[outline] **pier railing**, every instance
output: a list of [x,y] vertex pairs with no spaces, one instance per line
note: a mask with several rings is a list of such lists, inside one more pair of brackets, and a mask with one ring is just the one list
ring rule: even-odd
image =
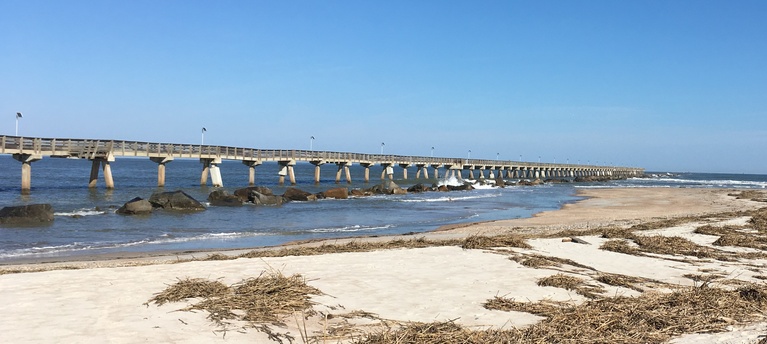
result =
[[325,163],[356,163],[453,166],[457,168],[512,168],[563,169],[607,169],[617,171],[636,171],[641,169],[630,167],[606,166],[571,164],[539,163],[516,161],[477,159],[470,159],[359,153],[305,150],[262,149],[211,145],[164,143],[116,140],[25,137],[12,136],[0,136],[0,154],[32,154],[44,156],[90,159],[102,159],[112,156],[193,158],[234,160],[263,162],[268,161],[305,161]]

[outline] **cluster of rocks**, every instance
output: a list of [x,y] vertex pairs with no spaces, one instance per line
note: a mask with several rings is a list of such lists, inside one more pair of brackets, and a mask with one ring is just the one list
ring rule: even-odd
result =
[[[465,191],[474,189],[472,184],[466,182],[458,186],[433,184],[429,186],[420,183],[404,189],[392,181],[388,181],[366,189],[349,189],[342,187],[330,189],[319,193],[313,194],[291,186],[281,195],[275,195],[268,187],[258,186],[237,189],[232,195],[225,190],[216,190],[210,193],[207,199],[212,206],[241,206],[246,203],[268,206],[276,206],[293,201],[312,201],[329,198],[336,199],[346,199],[350,197],[360,197],[384,194],[390,195],[436,191]],[[150,214],[156,209],[179,211],[202,211],[207,208],[184,191],[178,191],[154,193],[148,200],[137,197],[127,202],[115,212],[119,214],[132,215]],[[0,225],[38,225],[52,222],[54,218],[53,210],[50,204],[31,204],[30,205],[3,207],[0,211]],[[548,183],[591,182],[602,182],[626,178],[625,177],[599,176],[588,176],[578,177],[571,181],[567,179],[549,179],[521,180],[517,182],[505,181],[501,178],[494,180],[496,186],[533,186]],[[478,183],[484,185],[493,182],[479,179]]]

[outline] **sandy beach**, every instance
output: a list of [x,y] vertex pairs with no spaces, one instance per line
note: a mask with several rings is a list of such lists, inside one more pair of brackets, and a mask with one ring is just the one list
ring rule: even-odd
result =
[[[369,333],[411,322],[451,322],[471,330],[526,328],[546,318],[526,312],[490,309],[484,305],[494,297],[532,303],[540,301],[581,304],[592,299],[670,292],[676,288],[710,284],[727,289],[751,283],[764,284],[766,263],[760,248],[714,244],[720,237],[711,233],[718,228],[728,228],[740,234],[754,233],[750,215],[743,213],[762,208],[766,203],[729,196],[737,190],[678,188],[630,188],[622,189],[579,189],[585,199],[529,218],[450,226],[430,233],[392,237],[358,238],[306,243],[286,248],[307,248],[365,242],[373,243],[414,240],[433,242],[459,241],[478,236],[517,235],[527,245],[495,246],[467,249],[453,243],[415,248],[404,247],[316,255],[203,260],[216,252],[153,257],[0,266],[0,300],[6,315],[0,323],[1,341],[9,343],[148,343],[270,342],[268,332],[293,336],[295,342],[337,343],[354,341]],[[174,283],[187,278],[199,278],[230,285],[266,274],[298,275],[321,295],[311,295],[312,308],[283,318],[283,326],[269,325],[269,331],[259,330],[243,320],[233,320],[223,327],[209,320],[206,310],[178,311],[200,301],[200,297],[160,305],[148,301]],[[673,336],[672,343],[720,342],[725,343],[756,343],[767,331],[767,321],[758,313],[746,321],[723,316],[723,327],[713,333],[694,333]],[[678,237],[696,245],[697,254],[651,251],[642,245],[641,237]],[[542,285],[540,280],[559,275],[574,277],[584,281],[580,287],[566,288]],[[598,278],[606,275],[635,276],[634,288],[604,282]],[[621,252],[604,248],[622,239],[631,251]],[[612,237],[599,233],[603,228],[622,232],[626,237]],[[534,257],[559,264],[526,265]],[[667,221],[667,224],[639,230],[637,225]],[[232,258],[247,251],[220,252]],[[710,232],[695,230],[705,226]],[[685,221],[668,221],[687,217]]]

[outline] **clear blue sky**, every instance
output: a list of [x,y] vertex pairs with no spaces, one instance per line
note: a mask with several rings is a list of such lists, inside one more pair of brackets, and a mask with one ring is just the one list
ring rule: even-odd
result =
[[767,173],[767,1],[188,1],[77,1],[0,0],[0,119],[0,133],[13,135],[17,110],[25,113],[20,122],[20,135],[50,137],[102,138],[199,144],[201,127],[207,127],[205,143],[262,148],[309,149],[309,136],[315,136],[314,149],[376,153],[385,141],[385,153],[428,156],[433,145],[437,156],[482,158],[538,161],[607,163],[667,171]]

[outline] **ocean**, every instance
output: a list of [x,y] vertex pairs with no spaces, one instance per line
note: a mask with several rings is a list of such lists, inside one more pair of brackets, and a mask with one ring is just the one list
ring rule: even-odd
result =
[[[147,216],[125,216],[114,213],[117,208],[134,197],[149,198],[153,192],[182,190],[207,205],[206,196],[216,188],[199,185],[201,165],[197,160],[177,159],[166,166],[166,187],[157,189],[157,165],[148,159],[119,158],[111,164],[116,189],[106,190],[101,178],[96,189],[87,188],[91,165],[89,160],[46,158],[32,164],[32,189],[30,195],[20,195],[21,164],[5,154],[0,159],[0,207],[25,204],[50,203],[55,211],[55,219],[50,225],[27,227],[0,226],[0,264],[31,260],[49,260],[105,254],[131,254],[264,247],[300,240],[427,232],[449,224],[528,217],[542,211],[558,209],[579,199],[576,195],[577,188],[649,187],[767,188],[767,175],[686,173],[672,174],[659,173],[654,178],[638,178],[600,183],[571,183],[499,188],[484,187],[470,191],[434,192],[352,198],[344,200],[327,199],[310,202],[292,202],[279,206],[208,207],[205,211],[194,213],[156,212]],[[372,167],[370,184],[362,181],[363,167],[351,166],[352,183],[335,183],[336,166],[323,165],[320,185],[313,184],[314,165],[298,163],[295,168],[297,188],[314,193],[341,186],[351,188],[367,188],[380,183],[380,167]],[[238,162],[226,161],[220,166],[225,188],[230,192],[248,185],[248,167]],[[276,194],[282,194],[289,185],[278,186],[278,164],[266,163],[256,168],[256,185],[270,187]],[[402,168],[395,168],[395,183],[405,188],[418,183],[431,184],[441,182],[437,179],[415,179],[415,167],[408,171],[409,180],[402,180]]]

